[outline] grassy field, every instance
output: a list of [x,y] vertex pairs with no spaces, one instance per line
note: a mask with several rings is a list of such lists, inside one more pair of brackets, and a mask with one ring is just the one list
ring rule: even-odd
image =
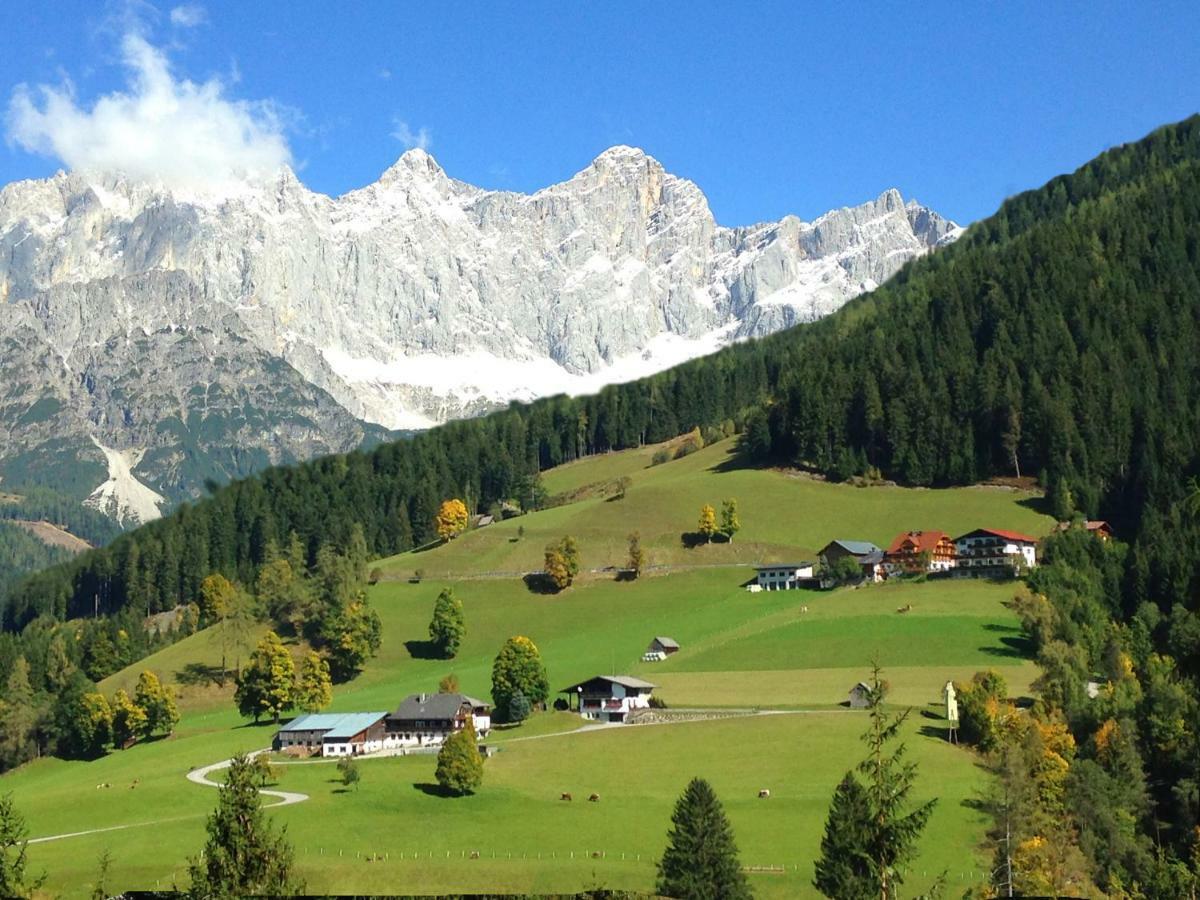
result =
[[[331,764],[281,766],[280,788],[308,793],[311,801],[276,812],[296,847],[299,873],[313,892],[446,891],[572,891],[594,884],[644,890],[653,885],[655,861],[663,849],[672,805],[690,776],[708,777],[727,807],[745,865],[785,867],[784,873],[752,876],[758,897],[813,897],[809,884],[830,794],[852,759],[846,753],[866,725],[861,711],[778,715],[658,727],[612,729],[510,743],[486,764],[486,784],[476,796],[458,799],[438,797],[430,788],[434,761],[430,756],[363,761],[361,788],[345,792]],[[977,878],[982,865],[964,844],[963,834],[978,834],[984,822],[971,803],[983,780],[966,754],[925,733],[936,729],[935,721],[915,715],[905,727],[905,740],[923,772],[916,799],[939,798],[908,887],[915,892],[929,885],[935,872],[948,870],[955,885]],[[198,847],[202,839],[199,815],[215,794],[188,784],[193,796],[176,809],[158,811],[175,819],[165,824],[35,846],[33,860],[57,873],[70,870],[78,880],[53,885],[83,893],[100,850],[112,846],[117,871],[151,887],[182,879],[185,863],[177,849]],[[599,804],[583,800],[592,791],[602,795]],[[760,788],[771,789],[770,800],[756,799]],[[575,795],[574,803],[560,801],[563,790]],[[149,811],[125,809],[132,819]]]
[[[544,545],[569,533],[580,541],[584,568],[625,565],[628,532],[638,530],[652,565],[696,565],[790,561],[796,557],[812,559],[820,548],[835,538],[867,539],[885,548],[900,531],[942,529],[954,535],[982,526],[1019,530],[1039,536],[1049,531],[1054,521],[1038,512],[1038,496],[1001,487],[918,489],[832,484],[794,473],[733,467],[733,441],[725,440],[679,460],[648,468],[651,448],[589,458],[547,473],[544,482],[552,492],[568,492],[629,474],[633,482],[624,499],[596,496],[469,532],[447,545],[392,557],[380,566],[393,577],[407,577],[418,568],[433,576],[540,570]],[[743,526],[733,543],[715,543],[687,549],[681,537],[695,529],[701,505],[711,502],[718,509],[723,498],[738,498]]]
[[[693,774],[710,778],[727,806],[746,865],[783,867],[783,873],[753,875],[759,897],[806,897],[829,798],[838,779],[860,754],[865,714],[840,708],[851,685],[867,676],[872,658],[884,666],[893,703],[917,707],[904,729],[912,758],[921,765],[917,795],[941,798],[908,887],[917,893],[943,868],[962,886],[982,867],[977,848],[984,823],[970,801],[984,780],[969,751],[946,745],[936,705],[943,682],[996,666],[1016,694],[1027,693],[1036,674],[1008,606],[1013,584],[964,581],[890,583],[832,592],[747,592],[747,560],[805,554],[835,535],[886,542],[898,528],[941,527],[951,532],[984,523],[1042,533],[1048,526],[1024,496],[1000,490],[918,491],[837,486],[771,471],[722,471],[729,445],[647,470],[649,450],[590,459],[546,474],[552,491],[566,492],[632,472],[635,484],[624,501],[590,498],[471,533],[447,546],[386,561],[399,577],[420,566],[429,574],[418,584],[396,577],[370,589],[383,625],[382,650],[355,681],[335,687],[334,711],[394,708],[409,692],[433,690],[441,676],[454,671],[464,692],[489,700],[491,660],[507,636],[525,633],[541,647],[554,691],[596,673],[623,672],[650,679],[670,706],[776,709],[778,714],[635,728],[585,729],[572,713],[542,713],[518,728],[496,730],[490,740],[503,749],[487,763],[484,788],[474,797],[450,800],[431,793],[433,757],[365,760],[360,790],[342,793],[329,764],[282,766],[281,787],[310,794],[310,801],[271,813],[288,826],[309,890],[346,892],[575,891],[598,885],[649,890],[676,797]],[[105,692],[132,685],[142,668],[151,668],[183,690],[183,718],[175,735],[87,763],[43,759],[0,778],[0,790],[12,790],[34,837],[116,828],[31,846],[32,864],[49,872],[52,895],[86,896],[101,849],[112,850],[114,883],[124,888],[170,887],[203,843],[203,820],[217,793],[185,781],[187,771],[269,743],[274,727],[247,725],[232,708],[231,689],[210,684],[222,650],[214,633],[201,632],[106,680]],[[597,572],[558,596],[533,593],[519,577],[478,577],[480,572],[537,567],[544,542],[569,531],[579,537],[589,567],[624,555],[624,534],[637,527],[666,568],[630,583]],[[685,550],[678,542],[702,502],[737,495],[746,527],[735,543]],[[456,660],[431,659],[424,642],[434,597],[449,585],[464,602],[468,630]],[[664,663],[642,664],[640,656],[654,635],[674,636],[683,649]],[[602,802],[580,801],[594,790]]]

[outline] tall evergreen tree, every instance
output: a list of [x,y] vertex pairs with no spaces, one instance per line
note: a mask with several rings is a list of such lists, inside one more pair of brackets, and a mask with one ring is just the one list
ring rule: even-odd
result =
[[739,862],[732,830],[722,806],[708,782],[697,777],[690,782],[675,806],[667,847],[658,867],[657,893],[679,900],[748,900],[752,894]]
[[45,875],[30,877],[27,873],[28,862],[27,855],[27,830],[24,818],[16,808],[11,792],[0,796],[0,897],[25,898],[34,894],[45,881]]
[[232,760],[225,783],[221,786],[216,809],[209,816],[206,827],[208,839],[200,855],[189,862],[190,896],[209,900],[256,895],[282,896],[303,893],[303,885],[292,878],[293,849],[286,838],[286,826],[278,835],[264,814],[257,786],[259,777],[250,759],[241,753]]
[[869,802],[865,790],[852,773],[847,773],[835,790],[821,844],[821,856],[816,863],[814,887],[830,900],[863,900],[879,896],[879,887],[873,873],[872,861],[867,854],[871,828],[871,815]]

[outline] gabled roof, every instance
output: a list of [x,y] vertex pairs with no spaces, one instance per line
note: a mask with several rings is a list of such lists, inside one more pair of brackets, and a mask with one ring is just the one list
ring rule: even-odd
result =
[[882,554],[882,550],[871,542],[854,540],[837,539],[830,542],[825,549],[833,545],[837,545],[851,554],[857,556],[864,556],[877,552]]
[[1034,544],[1038,543],[1038,538],[1016,532],[998,529],[979,528],[955,538],[955,542],[971,537],[987,535],[991,535],[1003,538],[1011,541]]
[[597,676],[563,689],[558,693],[573,693],[587,684],[594,681],[602,681],[614,684],[619,684],[626,688],[643,689],[653,689],[656,685],[633,676]]
[[787,562],[763,564],[755,566],[757,571],[780,569],[794,570],[813,567],[815,563],[808,561],[802,562]]
[[870,692],[872,690],[871,686],[861,681],[855,685],[851,688],[851,692],[852,691],[860,689]]
[[673,639],[669,637],[656,636],[651,643],[656,642],[661,646],[665,648],[672,648],[679,649],[679,644]]
[[375,724],[387,715],[383,712],[369,712],[367,713],[326,713],[308,714],[295,718],[281,728],[280,732],[319,731],[325,732],[325,737],[350,737]]
[[934,531],[913,531],[901,533],[895,538],[886,551],[888,555],[895,555],[900,553],[904,544],[909,541],[913,544],[914,550],[917,554],[927,551],[934,552],[942,539],[948,539],[948,535],[944,531]]
[[392,719],[407,720],[442,720],[453,719],[464,705],[469,705],[474,709],[481,707],[487,708],[488,704],[460,693],[439,693],[435,694],[411,694],[404,699],[395,711],[387,716]]

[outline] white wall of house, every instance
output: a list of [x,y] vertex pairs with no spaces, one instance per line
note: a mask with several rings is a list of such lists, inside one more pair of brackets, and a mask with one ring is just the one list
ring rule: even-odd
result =
[[761,589],[770,590],[792,589],[799,587],[799,581],[813,578],[813,567],[810,565],[796,568],[789,567],[767,568],[759,569],[757,573],[757,583]]

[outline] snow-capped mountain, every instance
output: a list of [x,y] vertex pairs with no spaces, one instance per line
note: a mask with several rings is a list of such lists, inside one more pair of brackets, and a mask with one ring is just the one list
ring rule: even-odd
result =
[[820,317],[882,282],[907,261],[960,234],[958,226],[891,189],[869,203],[828,213],[810,224],[790,216],[778,222],[730,229],[716,224],[702,192],[638,149],[614,146],[569,180],[529,195],[481,189],[450,178],[424,150],[409,150],[373,184],[334,199],[308,190],[286,169],[275,180],[216,197],[183,194],[109,173],[75,173],[10,184],[0,192],[0,377],[0,473],[17,482],[69,471],[68,488],[122,517],[144,521],[161,503],[193,495],[206,478],[221,480],[273,463],[354,447],[384,429],[419,428],[539,395],[584,392],[661,369],[733,341]]

